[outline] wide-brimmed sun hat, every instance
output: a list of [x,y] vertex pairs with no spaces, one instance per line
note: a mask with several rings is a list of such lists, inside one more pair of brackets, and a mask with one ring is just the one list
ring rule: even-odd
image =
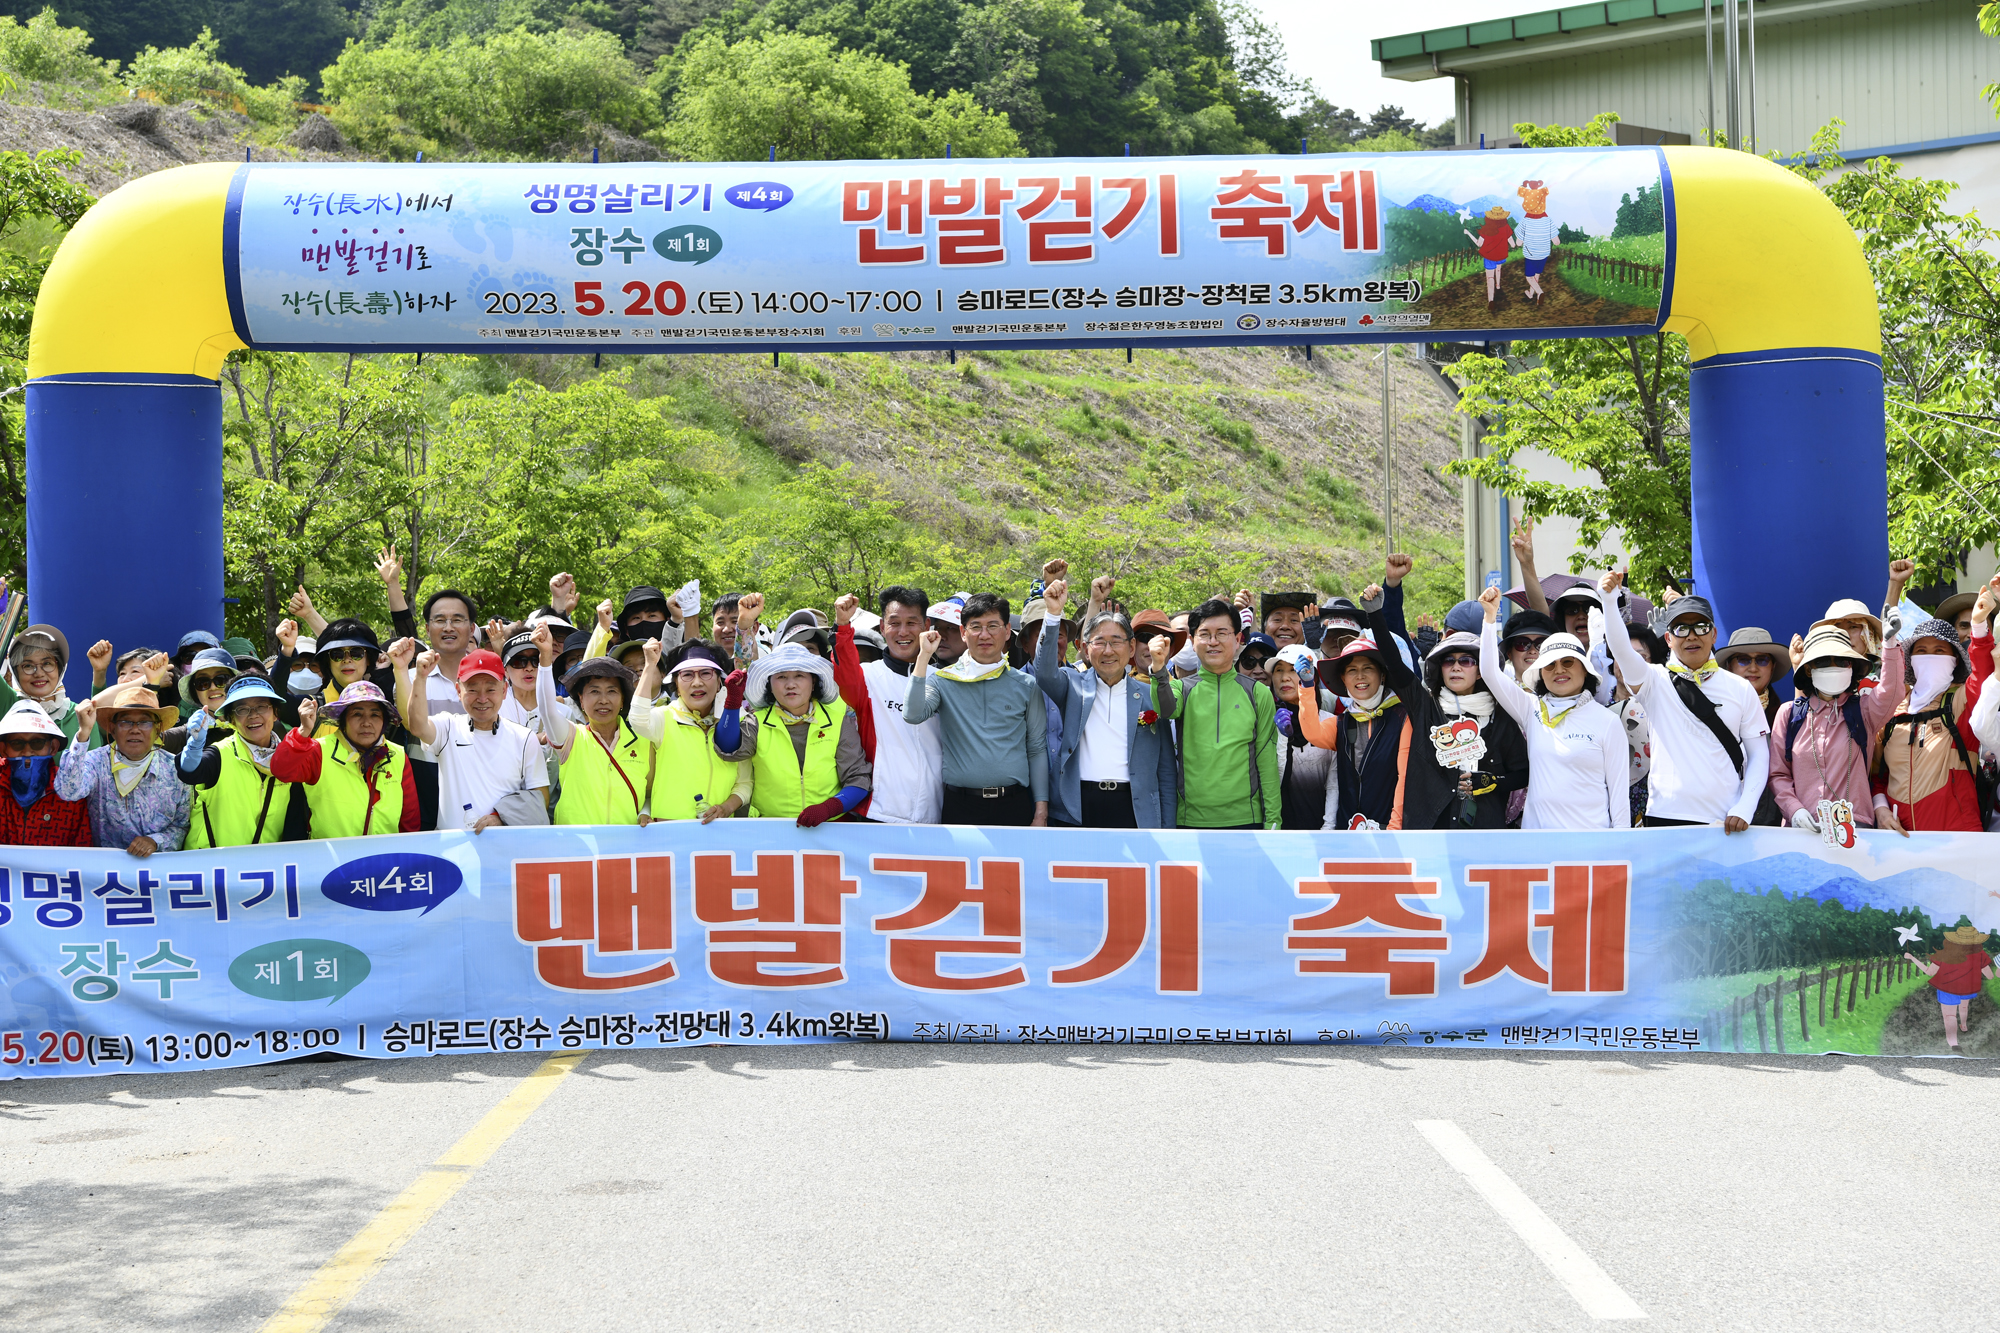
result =
[[1567,633],[1556,633],[1544,640],[1537,658],[1520,675],[1520,684],[1531,692],[1537,688],[1543,667],[1558,661],[1569,659],[1576,660],[1583,668],[1586,678],[1585,693],[1594,693],[1599,682],[1596,672],[1592,667],[1585,647],[1575,636]]

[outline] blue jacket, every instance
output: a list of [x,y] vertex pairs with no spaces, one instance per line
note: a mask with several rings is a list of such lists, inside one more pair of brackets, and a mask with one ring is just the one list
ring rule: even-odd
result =
[[[1081,812],[1080,750],[1085,724],[1103,683],[1092,667],[1064,668],[1057,663],[1059,634],[1043,633],[1034,660],[1034,675],[1050,702],[1062,712],[1061,747],[1051,744],[1048,761],[1052,776],[1051,823],[1080,824]],[[1176,826],[1176,769],[1171,737],[1164,726],[1142,727],[1137,722],[1142,712],[1154,708],[1151,685],[1144,677],[1129,677],[1121,686],[1125,692],[1128,756],[1135,821],[1141,828],[1172,828]]]

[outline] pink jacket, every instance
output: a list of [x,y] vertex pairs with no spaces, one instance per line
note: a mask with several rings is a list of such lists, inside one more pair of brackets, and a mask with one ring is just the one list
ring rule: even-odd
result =
[[1907,696],[1903,644],[1893,639],[1883,649],[1882,684],[1859,692],[1861,713],[1870,748],[1866,755],[1856,751],[1837,702],[1815,697],[1793,744],[1790,762],[1786,758],[1786,735],[1795,703],[1781,705],[1771,725],[1770,787],[1787,824],[1802,807],[1816,814],[1819,800],[1846,799],[1852,803],[1857,826],[1873,827],[1873,804],[1868,770],[1875,741],[1885,723],[1900,709]]

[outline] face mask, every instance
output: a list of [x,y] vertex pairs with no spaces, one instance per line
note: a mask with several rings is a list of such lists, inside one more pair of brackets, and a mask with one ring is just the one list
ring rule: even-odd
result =
[[1815,690],[1825,696],[1836,696],[1845,692],[1852,682],[1853,672],[1852,667],[1817,667],[1811,671],[1811,680]]
[[1957,663],[1955,656],[1927,654],[1913,657],[1910,661],[1915,677],[1915,687],[1913,692],[1915,699],[1927,702],[1942,692],[1951,682]]
[[321,681],[317,674],[306,670],[294,670],[288,678],[288,685],[295,694],[308,695],[316,693],[321,687]]

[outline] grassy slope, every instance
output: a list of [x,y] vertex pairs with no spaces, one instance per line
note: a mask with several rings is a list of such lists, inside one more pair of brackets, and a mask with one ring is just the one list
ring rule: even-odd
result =
[[[1846,1011],[1844,998],[1837,1017],[1830,981],[1827,996],[1828,1023],[1823,1030],[1819,1025],[1818,967],[1811,968],[1806,998],[1807,1019],[1811,1029],[1810,1038],[1801,1039],[1797,1000],[1794,988],[1800,969],[1786,969],[1783,974],[1787,983],[1784,1000],[1786,1049],[1789,1054],[1839,1052],[1858,1054],[1879,1054],[1884,1022],[1911,993],[1928,985],[1922,974],[1894,983],[1856,1003],[1852,1014]],[[1772,983],[1780,974],[1774,971],[1697,979],[1676,985],[1671,991],[1685,1013],[1695,1017],[1725,1007],[1734,999],[1747,996],[1758,986]],[[1742,1043],[1746,1050],[1757,1050],[1755,1016],[1744,1013]],[[1776,1035],[1770,1024],[1769,998],[1764,1001],[1770,1050],[1776,1051]]]
[[[788,354],[775,369],[767,355],[715,354],[639,358],[635,391],[672,395],[679,415],[734,440],[734,457],[720,461],[727,484],[707,504],[726,519],[760,488],[810,460],[849,461],[876,480],[915,528],[939,540],[995,554],[995,573],[1012,573],[1059,551],[1049,530],[1095,506],[1135,507],[1180,491],[1186,502],[1133,537],[1134,563],[1174,547],[1180,524],[1195,524],[1219,548],[1248,555],[1266,587],[1304,586],[1355,593],[1378,576],[1382,554],[1379,368],[1372,349],[1319,349],[1310,363],[1297,350],[1245,349],[1140,350],[1129,365],[1117,349],[963,353],[955,366],[941,353]],[[1406,347],[1390,361],[1397,406],[1396,544],[1422,556],[1411,586],[1411,609],[1441,611],[1458,598],[1461,583],[1458,485],[1438,472],[1457,452],[1457,426],[1448,400]],[[510,369],[556,386],[594,372],[583,357],[509,357]]]

